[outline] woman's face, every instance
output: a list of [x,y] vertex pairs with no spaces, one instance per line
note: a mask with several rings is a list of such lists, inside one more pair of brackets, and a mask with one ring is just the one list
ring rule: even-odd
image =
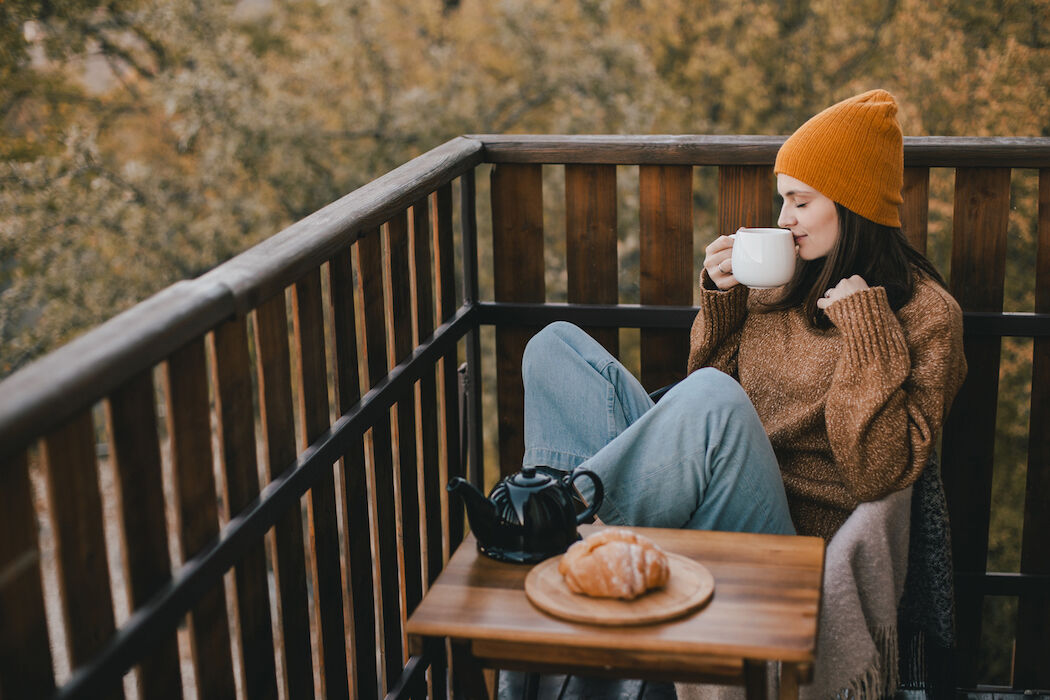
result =
[[832,250],[839,236],[839,224],[837,211],[833,201],[797,179],[781,173],[777,175],[777,189],[784,201],[778,220],[778,226],[791,230],[801,259],[806,260],[814,260],[824,257]]

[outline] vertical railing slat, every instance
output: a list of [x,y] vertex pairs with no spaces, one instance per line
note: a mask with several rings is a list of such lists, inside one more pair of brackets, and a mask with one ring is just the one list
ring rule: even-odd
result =
[[[642,165],[639,174],[640,200],[640,299],[642,305],[692,305],[693,288],[692,167]],[[688,329],[642,329],[640,338],[641,382],[649,392],[685,377],[688,352]]]
[[[90,410],[85,410],[44,438],[42,460],[49,498],[49,509],[56,549],[60,599],[63,606],[70,665],[74,669],[90,660],[114,633],[114,616],[102,518],[102,507],[95,453],[95,434]],[[124,697],[123,685],[116,679],[105,697]]]
[[[442,405],[438,392],[438,371],[443,362],[439,361],[423,375],[419,382],[419,402],[417,416],[419,424],[419,446],[421,458],[425,540],[424,575],[427,589],[434,582],[443,567],[444,557],[444,539],[445,485],[447,481],[447,465],[443,465],[440,447],[439,425]],[[435,324],[434,273],[432,267],[431,245],[435,242],[431,233],[430,197],[415,202],[412,208],[412,262],[416,324],[414,338],[417,345],[434,332]],[[445,660],[431,658],[430,680],[433,698],[444,698],[447,679]]]
[[[455,246],[453,224],[453,193],[451,183],[439,188],[434,195],[433,249],[436,273],[436,290],[440,320],[444,322],[450,320],[456,311]],[[446,481],[454,476],[466,477],[462,468],[462,452],[467,447],[460,444],[458,377],[458,354],[453,350],[443,357],[440,364],[441,380],[440,395],[443,408],[443,431],[445,442]],[[448,500],[446,491],[442,490],[442,498],[448,508],[448,549],[453,550],[463,538],[464,515],[462,502],[457,499]],[[447,557],[451,552],[447,550],[442,554]]]
[[901,214],[903,232],[912,246],[922,253],[926,252],[928,228],[929,188],[929,178],[930,172],[928,167],[909,167],[904,169],[903,202]]
[[[480,327],[476,324],[465,338],[465,367],[463,373],[457,368],[457,390],[463,398],[459,422],[460,434],[461,465],[457,471],[467,471],[463,476],[480,489],[484,484],[482,410],[482,369]],[[460,224],[460,257],[462,264],[462,297],[464,306],[472,305],[480,300],[479,283],[479,262],[476,185],[475,170],[467,170],[459,179]],[[455,652],[450,655],[448,685],[455,697],[463,679],[457,676]],[[456,542],[460,542],[463,532],[463,510],[461,502],[457,497],[452,514],[458,516]],[[447,256],[448,265],[452,265],[453,255]]]
[[[445,481],[440,463],[438,425],[440,407],[437,391],[437,365],[423,375],[419,383],[419,409],[417,413],[420,440],[424,522],[426,549],[424,556],[426,584],[432,583],[443,566],[442,507]],[[434,333],[435,325],[434,301],[430,225],[429,198],[425,198],[412,205],[412,268],[414,272],[414,300],[416,324],[413,344],[417,344]]]
[[[346,519],[346,541],[347,580],[352,611],[352,633],[354,660],[351,673],[352,690],[355,697],[377,697],[379,693],[376,659],[376,628],[369,510],[364,443],[363,437],[354,440],[344,457],[344,495]],[[338,407],[340,415],[345,415],[361,398],[351,253],[347,248],[329,261],[329,276],[333,310],[333,331]]]
[[28,469],[27,457],[24,450],[9,461],[0,463],[0,474],[4,474],[4,483],[0,491],[0,561],[0,697],[18,700],[46,697],[52,693],[55,686],[41,581],[40,565],[41,557],[37,534],[38,527]]
[[[340,562],[340,550],[333,469],[310,488],[307,506],[309,545],[312,549],[314,602],[319,636],[321,692],[322,697],[339,698],[349,697]],[[299,399],[302,442],[301,451],[313,443],[330,427],[330,423],[320,269],[315,269],[299,280],[293,288],[293,317],[298,361]]]
[[[199,338],[173,353],[164,364],[165,386],[168,403],[168,424],[171,446],[177,528],[183,562],[205,548],[218,534],[217,490],[214,478],[209,399],[204,341]],[[228,698],[235,694],[228,620],[224,589],[220,581],[202,595],[188,616],[192,653],[201,698]]]
[[[537,164],[501,164],[493,168],[491,176],[491,201],[493,237],[494,293],[496,302],[545,302],[545,271],[543,229],[542,168]],[[536,328],[500,326],[496,330],[497,390],[500,473],[506,475],[520,470],[524,451],[524,390],[521,377],[521,361],[525,346]]]
[[[413,385],[399,397],[395,409],[396,415],[400,508],[403,540],[401,550],[403,555],[404,591],[403,609],[406,616],[412,612],[422,598],[421,528],[418,463],[416,439],[416,416],[415,389]],[[403,211],[394,216],[387,224],[388,256],[389,306],[392,343],[388,352],[391,367],[408,358],[412,351],[412,296],[410,270],[410,247],[407,212]]]
[[[399,551],[398,547],[390,416],[385,411],[372,427],[373,503],[375,517],[380,588],[377,593],[380,600],[383,647],[381,653],[385,670],[383,692],[396,681],[403,667],[403,649],[401,641],[401,620],[399,571],[398,567]],[[365,337],[365,351],[369,386],[374,388],[388,373],[382,266],[382,244],[379,230],[369,230],[358,242],[357,271]]]
[[718,235],[728,235],[734,233],[739,227],[767,227],[776,225],[772,204],[773,185],[772,170],[769,166],[720,166],[719,171],[718,212]]
[[[214,354],[214,379],[220,448],[223,456],[224,489],[230,513],[234,515],[243,511],[259,494],[260,489],[256,445],[250,359],[246,318],[238,317],[220,325],[213,334]],[[238,616],[245,696],[263,700],[277,697],[277,683],[265,545],[263,539],[246,548],[235,568]]]
[[[569,303],[618,304],[617,213],[616,167],[607,165],[580,165],[570,164],[565,166],[567,299]],[[588,328],[587,331],[615,356],[619,355],[619,337],[617,328]]]
[[[466,385],[463,394],[465,398],[461,430],[461,449],[468,453],[467,466],[469,480],[480,488],[483,484],[483,471],[482,389],[481,385],[482,371],[480,327],[476,326],[466,337],[466,371],[464,375]],[[479,277],[475,173],[470,169],[460,177],[460,204],[462,279],[462,294],[464,305],[472,305],[479,300]]]
[[[1034,339],[1027,476],[1021,554],[1021,573],[1050,575],[1050,539],[1046,535],[1050,530],[1050,448],[1050,338],[1043,337]],[[1018,603],[1016,648],[1014,666],[1014,687],[1027,689],[1050,688],[1050,612],[1050,592],[1044,591],[1022,596]],[[1041,169],[1039,173],[1038,216],[1038,244],[1036,262],[1036,289],[1035,312],[1050,313],[1050,169]]]
[[[301,509],[294,507],[283,513],[274,528],[274,575],[276,580],[284,675],[288,698],[314,698],[314,689]],[[296,460],[294,420],[290,379],[291,375],[285,298],[283,292],[273,296],[256,309],[255,322],[259,403],[269,470],[271,477],[282,472]]]
[[[945,486],[950,506],[954,566],[956,571],[983,573],[986,568],[1001,344],[999,336],[977,336],[964,339],[969,373],[953,405],[965,409],[953,411],[946,423],[942,444]],[[1003,306],[1006,245],[1010,200],[1010,170],[1005,168],[960,168],[956,174],[951,271],[951,291],[965,311],[1001,311]],[[957,619],[959,684],[963,687],[975,686],[981,626],[982,594],[960,590],[956,601]]]
[[[148,601],[171,577],[160,449],[152,372],[148,371],[138,375],[112,394],[106,403],[106,418],[108,437],[112,450],[120,508],[120,528],[126,554],[124,566],[131,608],[135,611]],[[182,697],[182,684],[177,635],[173,630],[139,665],[139,684],[142,695],[147,698]]]

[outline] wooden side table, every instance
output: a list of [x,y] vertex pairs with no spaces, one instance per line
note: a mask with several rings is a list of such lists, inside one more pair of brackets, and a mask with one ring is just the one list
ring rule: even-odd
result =
[[[766,664],[780,663],[780,698],[798,698],[798,683],[810,682],[816,645],[825,544],[821,538],[645,528],[631,528],[655,540],[663,549],[698,560],[711,571],[715,580],[714,596],[704,607],[681,618],[653,625],[608,627],[566,622],[540,611],[527,600],[523,584],[530,567],[499,562],[479,554],[472,536],[465,539],[406,624],[412,654],[421,653],[426,645],[448,637],[452,642],[455,673],[462,693],[480,698],[488,695],[479,670],[483,667],[551,673],[745,685],[749,699],[766,697]],[[581,527],[584,535],[601,526]]]

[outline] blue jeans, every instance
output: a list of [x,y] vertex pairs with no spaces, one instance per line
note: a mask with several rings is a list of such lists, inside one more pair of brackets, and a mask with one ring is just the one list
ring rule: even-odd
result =
[[[545,465],[569,471],[581,465],[599,475],[606,490],[598,515],[605,524],[794,534],[778,463],[757,413],[739,383],[713,367],[694,371],[655,404],[638,381],[595,340],[571,323],[556,322],[541,330],[526,346],[522,368],[525,391],[525,453],[522,466]],[[594,497],[589,479],[581,478],[574,482],[588,502]]]

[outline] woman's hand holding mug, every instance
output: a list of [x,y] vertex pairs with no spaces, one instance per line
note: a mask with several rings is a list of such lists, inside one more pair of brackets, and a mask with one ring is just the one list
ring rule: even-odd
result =
[[732,272],[732,251],[734,240],[731,236],[720,236],[705,248],[705,257],[703,265],[713,283],[721,290],[727,290],[739,284]]
[[790,230],[775,228],[759,228],[741,227],[735,234],[719,237],[705,249],[706,255],[704,266],[716,287],[721,290],[727,290],[739,284],[761,289],[779,287],[790,281],[794,273],[797,253]]

